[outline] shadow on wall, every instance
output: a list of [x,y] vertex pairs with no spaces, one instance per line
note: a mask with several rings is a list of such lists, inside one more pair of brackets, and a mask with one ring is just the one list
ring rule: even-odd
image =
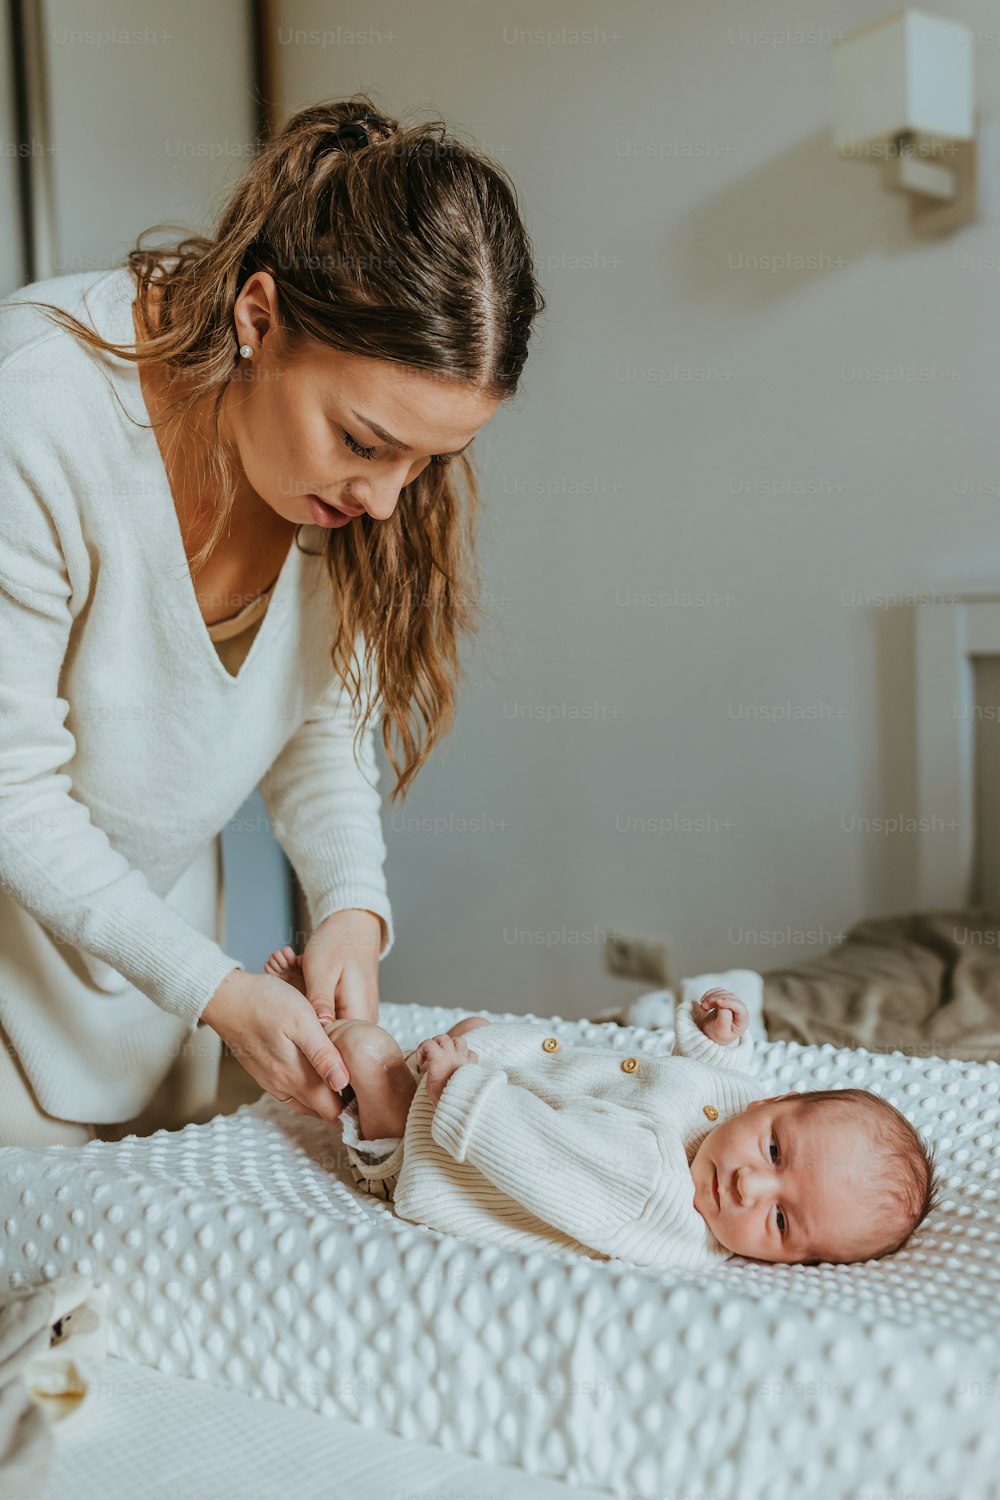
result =
[[837,158],[828,131],[810,136],[708,200],[675,229],[664,252],[665,265],[690,296],[720,302],[729,309],[765,308],[877,251],[897,257],[927,247],[928,241],[915,238],[909,228],[904,197],[884,190],[878,165]]

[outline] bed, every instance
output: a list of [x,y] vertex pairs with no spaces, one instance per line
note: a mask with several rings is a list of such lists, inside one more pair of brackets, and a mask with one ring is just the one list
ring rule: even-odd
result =
[[[3,1161],[4,1280],[14,1287],[72,1270],[100,1276],[110,1295],[112,1359],[299,1413],[309,1412],[439,1450],[442,1463],[461,1457],[518,1469],[534,1478],[614,1496],[703,1494],[740,1500],[812,1495],[839,1500],[878,1490],[988,1500],[1000,1494],[1000,1429],[995,1421],[1000,1368],[1000,1066],[776,1042],[760,1045],[758,1075],[778,1091],[861,1084],[882,1092],[934,1140],[947,1184],[946,1202],[894,1259],[855,1266],[771,1266],[735,1259],[705,1274],[652,1273],[589,1258],[504,1252],[405,1223],[352,1184],[335,1128],[290,1112],[269,1098],[202,1126],[74,1148],[7,1149]],[[670,1050],[670,1033],[540,1017],[554,1035],[629,1053]],[[384,1021],[405,1047],[453,1023],[462,1011],[385,1005]],[[167,1404],[159,1420],[179,1444],[190,1440]],[[133,1493],[122,1470],[120,1488],[104,1489],[106,1500]]]
[[[914,806],[910,836],[916,910],[857,922],[829,955],[765,973],[763,1009],[768,1038],[868,1048],[977,1061],[1000,1060],[1000,838],[1000,760],[996,746],[1000,709],[1000,599],[990,595],[932,596],[913,610],[916,681],[915,720]],[[907,767],[895,767],[896,776],[905,784]]]

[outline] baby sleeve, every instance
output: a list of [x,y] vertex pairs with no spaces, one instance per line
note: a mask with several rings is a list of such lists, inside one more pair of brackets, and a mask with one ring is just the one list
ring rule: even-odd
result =
[[743,1033],[737,1042],[724,1046],[712,1040],[700,1029],[694,1017],[695,999],[677,1005],[675,1012],[675,1040],[672,1054],[687,1057],[717,1068],[749,1073],[753,1049],[753,1038],[749,1030]]

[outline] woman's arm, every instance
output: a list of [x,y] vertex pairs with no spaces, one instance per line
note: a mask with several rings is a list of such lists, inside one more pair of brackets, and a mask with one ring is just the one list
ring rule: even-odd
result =
[[87,556],[77,517],[70,507],[60,517],[57,501],[68,493],[65,484],[43,495],[33,476],[37,467],[20,424],[0,413],[0,880],[14,898],[65,945],[76,947],[108,964],[159,1006],[194,1026],[221,981],[242,964],[186,921],[152,890],[143,872],[131,866],[92,819],[89,807],[73,793],[73,779],[63,768],[74,760],[77,740],[65,724],[71,705],[58,691],[72,623],[72,588],[59,526],[65,528],[78,556]]
[[258,787],[275,835],[292,864],[307,896],[313,927],[318,928],[331,913],[358,908],[377,915],[382,927],[379,958],[389,953],[395,936],[383,869],[386,851],[381,825],[381,798],[377,789],[379,773],[374,754],[375,715],[359,745],[360,766],[355,760],[353,744],[356,722],[347,688],[335,678],[266,772]]

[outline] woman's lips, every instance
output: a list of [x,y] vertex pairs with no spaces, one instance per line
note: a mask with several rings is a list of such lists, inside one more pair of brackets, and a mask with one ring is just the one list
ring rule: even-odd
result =
[[355,518],[355,513],[348,513],[328,504],[317,496],[311,493],[307,497],[315,522],[319,525],[330,528],[344,526]]

